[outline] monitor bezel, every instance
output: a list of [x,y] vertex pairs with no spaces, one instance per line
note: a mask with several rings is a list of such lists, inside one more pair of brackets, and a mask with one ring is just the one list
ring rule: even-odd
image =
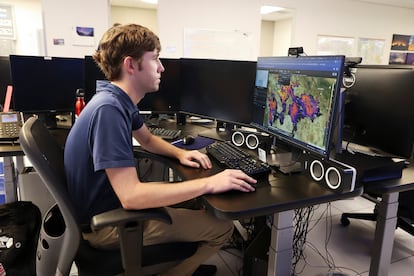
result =
[[[325,129],[325,135],[324,148],[321,148],[284,134],[276,129],[263,125],[264,117],[262,123],[252,122],[250,125],[275,137],[276,139],[276,144],[281,141],[285,145],[292,147],[297,150],[299,150],[324,158],[329,158],[331,152],[335,149],[334,134],[339,131],[340,125],[338,125],[340,121],[338,116],[340,115],[340,102],[343,75],[344,73],[344,68],[345,56],[341,55],[325,55],[323,56],[300,56],[294,57],[290,56],[262,57],[258,57],[257,70],[260,70],[260,60],[265,59],[272,59],[281,61],[289,59],[291,61],[299,59],[331,59],[340,61],[340,67],[338,70],[338,74],[336,78],[336,84],[333,92],[328,125]],[[255,88],[256,90],[256,83]]]
[[[211,120],[216,122],[219,127],[223,126],[228,129],[234,128],[242,126],[250,126],[251,121],[250,117],[251,110],[249,105],[248,110],[244,111],[250,114],[244,119],[237,118],[229,114],[229,111],[224,112],[223,110],[224,115],[218,115],[216,108],[214,112],[208,111],[209,112],[200,111],[202,112],[197,111],[192,108],[185,107],[183,103],[185,100],[181,99],[180,113],[183,114]],[[233,60],[217,59],[195,58],[181,58],[182,66],[187,66],[184,64],[193,62],[196,63],[214,63],[216,66],[222,64],[227,63],[227,66],[236,66],[239,64],[243,64],[243,66],[246,66],[245,71],[248,66],[252,66],[252,69],[256,68],[256,61],[246,60]],[[249,98],[245,100],[247,105],[250,103],[253,96],[254,84],[254,76],[256,70],[252,70],[252,82],[250,89]],[[182,69],[181,74],[182,89],[181,93],[182,97],[186,95],[184,91],[183,85],[185,85],[185,70]],[[224,77],[224,75],[220,75],[220,77]],[[246,91],[249,89],[248,87]]]
[[[10,61],[11,75],[13,87],[13,93],[12,98],[14,110],[20,112],[27,114],[54,113],[61,113],[74,112],[76,97],[76,89],[83,88],[84,82],[84,75],[83,71],[84,65],[84,61],[82,58],[60,57],[37,56],[19,55],[10,55]],[[60,61],[65,62],[77,62],[78,70],[72,72],[79,74],[76,78],[79,82],[78,86],[73,86],[71,90],[67,90],[64,98],[68,101],[59,100],[60,103],[55,105],[51,101],[47,104],[39,104],[36,108],[32,105],[22,104],[28,100],[18,100],[26,98],[27,93],[39,93],[39,91],[25,91],[23,95],[19,95],[21,87],[16,86],[16,75],[13,74],[14,60],[18,61],[19,63],[32,60],[40,63],[43,62],[49,62],[51,63]],[[42,87],[46,87],[51,77],[46,75],[42,76],[42,72],[37,72],[42,80]],[[26,70],[30,70],[30,66],[28,62]],[[28,71],[27,74],[33,74],[33,71]],[[61,99],[62,96],[57,96],[55,97]],[[42,90],[40,86],[37,90]],[[18,79],[22,78],[20,75]],[[66,71],[69,68],[65,68]]]

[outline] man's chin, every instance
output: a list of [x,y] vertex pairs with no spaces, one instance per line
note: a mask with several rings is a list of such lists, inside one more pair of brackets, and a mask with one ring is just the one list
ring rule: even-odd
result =
[[159,87],[156,87],[147,92],[147,94],[150,93],[158,92],[159,91]]

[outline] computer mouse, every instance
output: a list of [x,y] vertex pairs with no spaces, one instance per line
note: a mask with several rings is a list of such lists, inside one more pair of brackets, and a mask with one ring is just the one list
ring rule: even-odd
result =
[[182,143],[185,145],[190,145],[194,143],[195,141],[195,137],[191,135],[186,135],[188,136],[184,136],[182,139]]

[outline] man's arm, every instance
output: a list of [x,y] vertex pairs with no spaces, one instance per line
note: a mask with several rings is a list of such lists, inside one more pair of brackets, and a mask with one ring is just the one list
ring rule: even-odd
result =
[[208,169],[212,167],[211,162],[208,157],[204,154],[196,150],[188,151],[189,150],[184,150],[172,145],[161,138],[151,134],[148,129],[144,124],[140,129],[133,132],[134,137],[140,144],[144,149],[155,154],[161,155],[178,159],[181,164],[191,167],[199,168],[200,164],[203,168]]
[[178,203],[195,198],[204,194],[213,193],[219,193],[231,190],[238,190],[244,192],[250,192],[255,190],[252,186],[257,181],[238,170],[226,170],[215,175],[208,177],[177,183],[168,183],[156,182],[142,183],[139,181],[135,167],[127,167],[123,168],[110,168],[105,170],[110,182],[124,209],[141,209],[161,207],[172,205]]

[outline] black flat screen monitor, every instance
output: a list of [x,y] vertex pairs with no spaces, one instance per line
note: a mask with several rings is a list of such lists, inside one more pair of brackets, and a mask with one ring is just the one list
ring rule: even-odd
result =
[[249,125],[251,121],[251,100],[253,95],[256,65],[256,62],[250,61],[238,61],[182,58],[181,63],[181,111],[184,113],[199,116],[203,118],[214,119],[218,121],[243,125]]
[[10,67],[9,57],[7,56],[0,56],[0,104],[3,105],[6,93],[7,87],[7,86],[12,84],[11,80]]
[[85,82],[84,86],[85,94],[85,103],[88,103],[92,97],[96,92],[96,84],[97,80],[106,80],[106,78],[104,74],[94,60],[93,60],[92,56],[85,56],[84,59],[84,78]]
[[355,80],[355,84],[346,91],[346,102],[344,110],[344,129],[343,134],[344,140],[355,143],[371,147],[377,148],[390,154],[409,158],[412,154],[414,137],[414,68],[410,66],[392,65],[359,65],[356,67]]
[[298,57],[258,57],[253,107],[253,116],[252,125],[269,133],[289,144],[302,150],[327,158],[333,146],[332,139],[339,110],[339,99],[344,67],[344,56],[300,56]]
[[14,110],[25,113],[49,113],[70,112],[74,111],[76,96],[76,89],[84,87],[83,72],[83,59],[75,58],[53,57],[30,56],[10,55],[11,74],[13,87],[13,100]]
[[[180,102],[180,59],[159,58],[165,69],[161,76],[161,83],[158,91],[149,93],[139,102],[138,107],[142,112],[161,113],[174,113],[179,110]],[[106,80],[105,76],[91,56],[85,56],[85,101],[88,102],[96,92],[96,80]]]
[[180,59],[176,59],[160,58],[160,60],[166,70],[161,74],[161,80],[159,90],[155,92],[147,93],[145,97],[139,102],[138,107],[141,111],[149,111],[153,113],[165,113],[163,114],[174,113],[179,111],[180,105]]

